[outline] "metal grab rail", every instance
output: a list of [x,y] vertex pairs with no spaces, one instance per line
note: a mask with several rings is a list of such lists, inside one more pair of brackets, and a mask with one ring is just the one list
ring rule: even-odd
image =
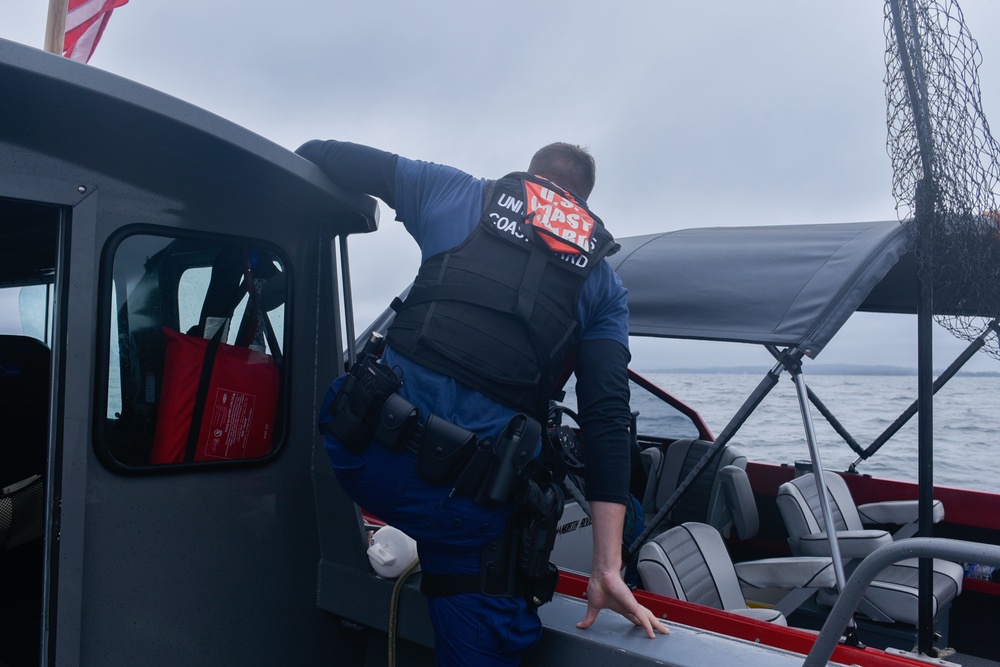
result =
[[943,558],[948,560],[981,563],[1000,567],[1000,546],[942,538],[908,538],[880,548],[865,558],[851,575],[828,617],[811,650],[803,663],[803,667],[823,667],[827,664],[839,640],[869,584],[885,567],[902,560],[918,557]]

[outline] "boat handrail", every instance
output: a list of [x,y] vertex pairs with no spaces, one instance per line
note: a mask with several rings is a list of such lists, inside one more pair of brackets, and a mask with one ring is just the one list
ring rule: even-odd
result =
[[956,561],[981,563],[1000,567],[1000,546],[943,538],[926,538],[916,537],[898,541],[878,549],[864,559],[853,572],[839,596],[812,648],[803,663],[803,667],[821,667],[827,665],[838,642],[868,586],[881,571],[891,564],[910,558],[944,558]]

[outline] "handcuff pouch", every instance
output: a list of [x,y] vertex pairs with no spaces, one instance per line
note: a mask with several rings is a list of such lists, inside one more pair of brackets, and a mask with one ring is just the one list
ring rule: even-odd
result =
[[418,461],[418,474],[428,483],[434,485],[443,485],[453,481],[461,468],[472,454],[476,443],[476,434],[435,415],[431,415],[423,426]]
[[394,393],[387,398],[382,408],[378,420],[375,426],[374,439],[393,451],[398,452],[408,443],[410,434],[419,420],[419,409],[398,393]]

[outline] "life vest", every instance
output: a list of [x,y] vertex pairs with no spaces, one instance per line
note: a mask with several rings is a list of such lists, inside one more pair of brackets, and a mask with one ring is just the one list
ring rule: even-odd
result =
[[459,245],[425,260],[405,301],[392,304],[397,313],[386,340],[395,351],[450,377],[508,407],[544,420],[549,400],[580,334],[576,311],[585,280],[604,257],[620,249],[599,218],[573,196],[547,180],[524,173],[512,173],[493,183],[487,191],[483,215],[473,232]]

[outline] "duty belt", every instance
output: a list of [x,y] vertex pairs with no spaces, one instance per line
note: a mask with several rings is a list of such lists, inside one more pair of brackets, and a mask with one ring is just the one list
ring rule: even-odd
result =
[[425,574],[420,587],[426,596],[447,596],[465,593],[477,593],[500,597],[524,597],[535,607],[552,599],[558,579],[558,570],[547,560],[553,547],[557,523],[563,508],[563,495],[558,485],[550,483],[538,484],[531,479],[530,467],[541,429],[537,421],[523,414],[516,414],[496,438],[479,439],[475,433],[433,414],[421,423],[418,408],[396,392],[387,398],[380,411],[374,434],[374,440],[394,451],[408,450],[417,455],[417,473],[428,483],[436,485],[453,484],[453,490],[473,497],[475,502],[492,508],[516,500],[516,509],[511,518],[512,524],[500,538],[482,549],[479,574]]
[[541,429],[537,421],[523,414],[516,414],[496,438],[478,438],[475,433],[433,414],[421,423],[419,409],[395,392],[384,403],[375,428],[374,440],[395,451],[408,450],[416,454],[418,474],[428,483],[436,485],[454,484],[455,490],[475,497],[476,501],[489,507],[511,502],[518,481],[523,479],[534,456]]

